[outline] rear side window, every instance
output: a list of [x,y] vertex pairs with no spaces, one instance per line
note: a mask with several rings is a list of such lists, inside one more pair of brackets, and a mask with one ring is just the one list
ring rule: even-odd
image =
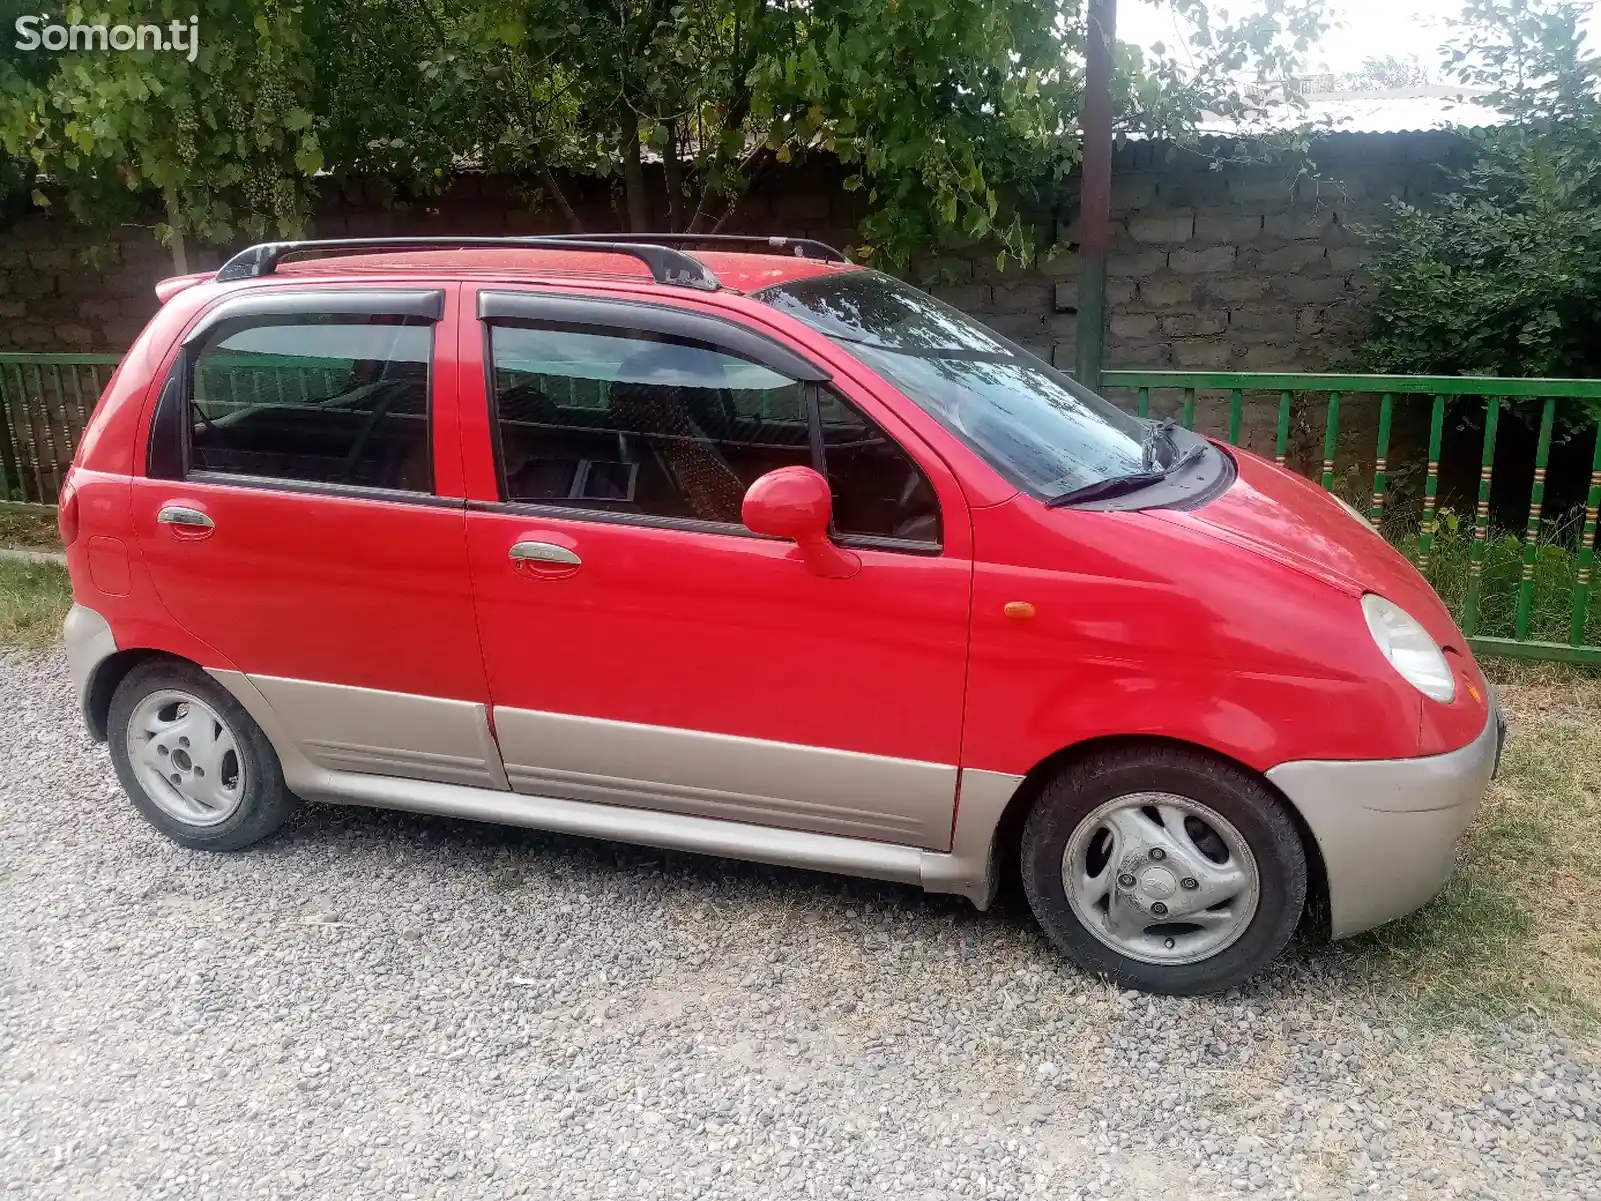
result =
[[805,385],[773,369],[711,345],[644,331],[597,327],[491,325],[491,362],[505,500],[727,524],[740,524],[744,492],[758,477],[780,466],[812,464]]
[[283,480],[426,493],[432,491],[429,416],[432,323],[415,318],[341,314],[225,324],[209,335],[193,361],[190,391],[188,470]]

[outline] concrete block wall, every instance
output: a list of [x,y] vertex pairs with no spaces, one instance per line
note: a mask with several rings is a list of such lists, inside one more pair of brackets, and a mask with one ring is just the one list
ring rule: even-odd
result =
[[[1343,364],[1362,321],[1371,252],[1359,228],[1381,222],[1390,197],[1422,198],[1438,186],[1443,168],[1462,158],[1463,144],[1449,134],[1334,135],[1313,146],[1311,164],[1251,161],[1237,148],[1216,142],[1191,151],[1142,142],[1120,149],[1114,169],[1114,227],[1108,278],[1108,367],[1240,370],[1315,370]],[[123,351],[156,308],[152,285],[172,270],[170,255],[151,234],[155,221],[106,233],[86,231],[63,217],[33,214],[0,231],[0,350]],[[1044,217],[1044,244],[1059,244],[1061,252],[1027,270],[997,268],[993,245],[946,252],[914,264],[914,273],[939,295],[1061,366],[1071,367],[1075,350],[1078,278],[1075,183],[1068,181],[1056,214]],[[315,220],[315,233],[331,237],[442,233],[495,235],[557,232],[563,227],[550,205],[530,212],[530,198],[504,177],[467,176],[440,196],[399,206],[389,204],[381,186],[349,185],[328,189]],[[771,179],[744,200],[726,232],[813,236],[845,247],[855,239],[863,194],[842,190],[837,164],[815,160]],[[605,182],[583,181],[572,187],[573,201],[590,229],[618,228],[622,198]],[[218,252],[195,252],[198,265],[215,265]]]
[[107,233],[88,231],[64,217],[35,215],[0,231],[0,351],[20,350],[70,352],[121,351],[130,344],[159,306],[151,288],[158,279],[173,273],[169,251],[156,242],[149,228],[129,226]]
[[[1190,151],[1139,143],[1123,147],[1114,167],[1112,243],[1109,256],[1107,368],[1237,371],[1320,370],[1349,365],[1365,319],[1372,250],[1361,231],[1382,226],[1392,197],[1422,201],[1441,185],[1449,168],[1462,160],[1464,145],[1449,133],[1335,135],[1316,145],[1312,164],[1234,160],[1222,143]],[[1057,255],[1028,270],[997,270],[992,247],[947,253],[921,266],[937,294],[1062,367],[1072,367],[1076,348],[1079,269],[1074,197],[1068,195],[1056,223]]]

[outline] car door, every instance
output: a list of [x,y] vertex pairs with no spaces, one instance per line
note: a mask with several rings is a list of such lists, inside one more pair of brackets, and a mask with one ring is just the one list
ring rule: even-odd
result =
[[163,604],[177,623],[216,652],[206,667],[244,676],[271,707],[282,737],[314,767],[505,787],[487,723],[487,698],[468,575],[453,374],[441,379],[433,363],[435,342],[455,336],[443,319],[447,289],[300,289],[243,292],[208,311],[186,336],[150,422],[146,470],[133,481],[133,507],[140,557]]
[[[916,459],[817,365],[747,325],[679,308],[485,288],[464,291],[461,363],[469,554],[497,736],[512,789],[533,794],[619,804],[932,848],[949,846],[957,783],[972,567],[959,488],[936,458]],[[755,536],[740,523],[743,492],[759,476],[780,466],[820,465],[825,451],[833,461],[838,539],[853,546],[862,566],[850,579],[820,578],[794,557],[791,543]]]

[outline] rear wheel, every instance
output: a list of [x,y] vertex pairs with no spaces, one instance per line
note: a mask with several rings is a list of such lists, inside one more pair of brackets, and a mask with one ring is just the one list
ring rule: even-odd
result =
[[1043,788],[1024,826],[1021,873],[1031,906],[1051,940],[1082,966],[1128,987],[1173,994],[1205,994],[1236,986],[1269,966],[1284,952],[1300,918],[1306,897],[1307,863],[1300,837],[1282,802],[1260,781],[1240,767],[1178,748],[1146,747],[1097,752],[1073,764]]
[[113,762],[122,785],[144,817],[174,840],[197,849],[236,850],[254,843],[278,828],[295,809],[295,799],[285,786],[277,756],[263,732],[230,694],[196,666],[173,660],[152,660],[135,666],[119,683],[109,706],[107,735]]

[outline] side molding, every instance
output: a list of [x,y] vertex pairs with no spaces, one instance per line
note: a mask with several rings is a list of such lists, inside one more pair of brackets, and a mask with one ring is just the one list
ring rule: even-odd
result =
[[525,827],[690,852],[916,884],[920,883],[924,853],[910,847],[650,810],[345,772],[328,772],[305,795],[307,799],[393,809]]
[[929,848],[944,848],[949,842],[958,775],[956,766],[724,734],[498,706],[493,718],[512,790],[527,794],[650,809]]
[[235,696],[268,735],[281,758],[286,780],[294,791],[318,787],[321,772],[371,773],[380,777],[400,777],[504,790],[509,787],[483,704],[270,676],[246,676],[238,672],[209,669],[212,676]]

